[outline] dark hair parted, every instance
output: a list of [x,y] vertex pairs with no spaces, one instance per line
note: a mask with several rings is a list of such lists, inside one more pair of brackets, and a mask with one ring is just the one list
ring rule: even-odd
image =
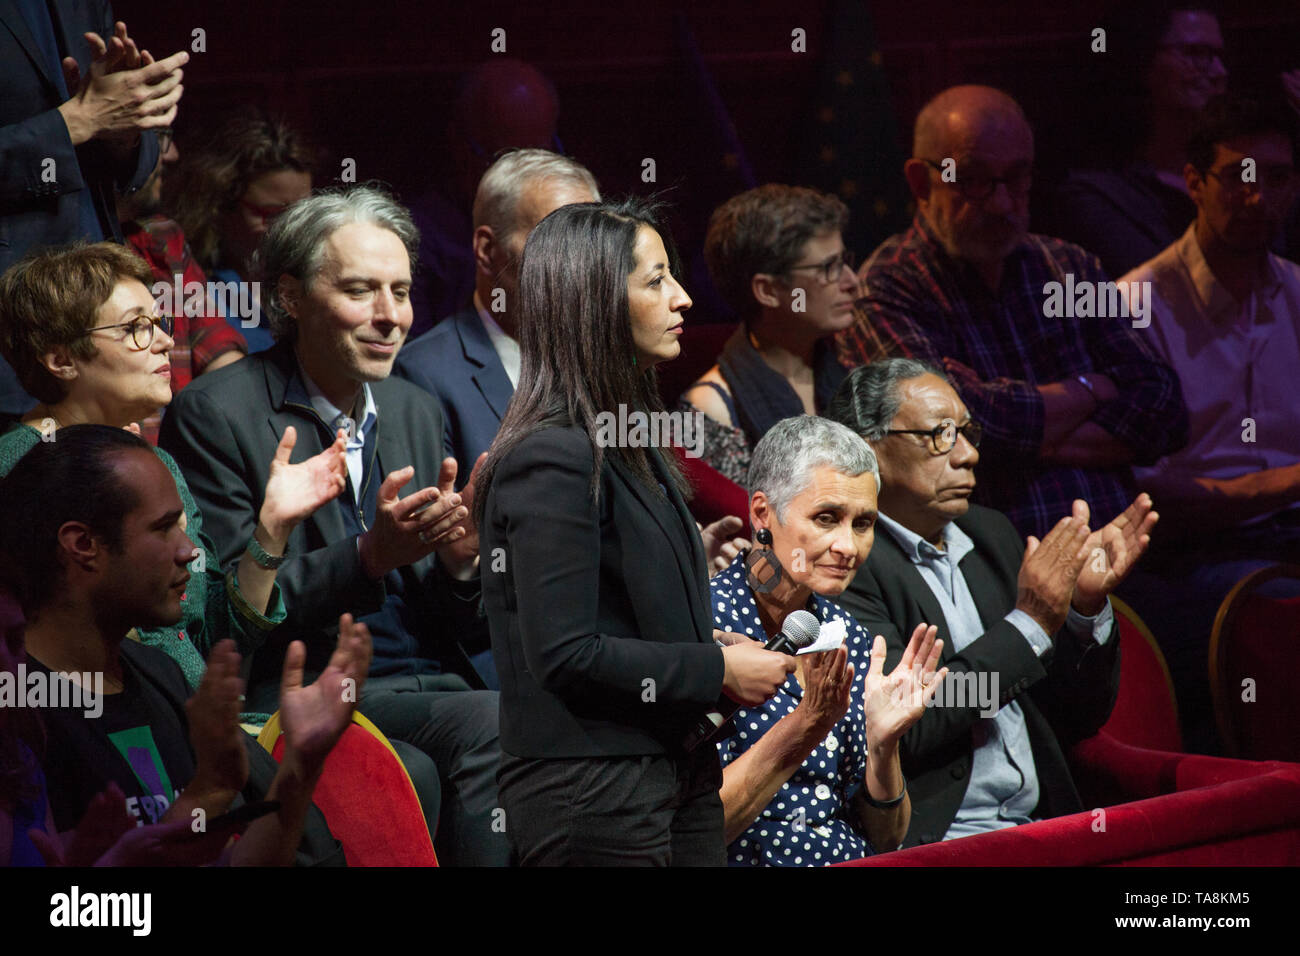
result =
[[713,212],[705,239],[704,254],[711,278],[725,301],[743,321],[748,322],[760,312],[751,288],[752,276],[762,273],[780,276],[796,265],[806,243],[812,238],[832,230],[843,231],[849,220],[849,210],[838,197],[809,188],[777,184],[767,184],[732,197]]
[[1187,160],[1202,173],[1214,166],[1217,146],[1238,138],[1275,134],[1285,139],[1294,153],[1296,127],[1290,111],[1279,94],[1259,91],[1250,93],[1235,92],[1215,97],[1209,101],[1187,144]]
[[823,416],[847,427],[868,441],[878,441],[884,437],[901,406],[900,386],[902,382],[931,373],[946,382],[948,378],[943,371],[922,360],[900,357],[896,357],[873,362],[852,370],[840,385],[825,411]]
[[[541,428],[579,424],[590,437],[594,455],[591,491],[593,500],[597,499],[605,450],[597,439],[597,416],[602,412],[618,413],[619,406],[651,413],[663,410],[654,369],[635,366],[627,279],[636,269],[635,245],[639,228],[648,227],[659,233],[668,254],[670,272],[680,276],[678,255],[659,216],[661,206],[652,200],[631,198],[620,201],[566,205],[549,214],[531,231],[522,256],[519,286],[519,315],[521,366],[519,382],[475,487],[476,508],[480,521],[495,468],[516,444]],[[609,448],[651,488],[657,488],[646,448]],[[688,490],[674,455],[661,456],[678,489]]]
[[72,357],[85,361],[98,355],[92,337],[81,334],[96,325],[97,310],[107,301],[120,281],[133,278],[152,290],[153,277],[149,265],[125,247],[110,241],[41,249],[14,264],[0,278],[0,353],[10,363],[24,389],[38,400],[52,405],[64,399],[67,387],[44,366],[41,356],[57,346],[68,346]]
[[19,598],[29,616],[46,606],[63,581],[64,573],[59,554],[58,529],[67,522],[82,522],[115,553],[123,546],[123,521],[140,503],[135,491],[120,481],[113,466],[115,457],[128,451],[155,452],[143,439],[121,428],[104,425],[72,425],[57,429],[51,442],[40,441],[27,452],[0,483],[0,499],[6,503],[6,520],[0,524],[0,549],[19,570]]

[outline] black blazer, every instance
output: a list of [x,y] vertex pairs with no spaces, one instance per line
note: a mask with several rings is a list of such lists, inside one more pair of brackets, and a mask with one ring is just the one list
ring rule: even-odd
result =
[[667,497],[643,483],[607,449],[599,480],[599,506],[589,495],[594,458],[589,436],[578,426],[547,427],[523,439],[499,462],[487,495],[480,535],[484,601],[501,688],[501,745],[507,753],[530,758],[570,758],[675,753],[690,723],[715,702],[722,690],[724,667],[721,649],[713,642],[703,544],[685,504],[660,471]]
[[[290,385],[297,372],[291,345],[283,343],[200,377],[175,396],[163,420],[158,442],[180,465],[225,568],[238,562],[256,525],[271,462],[285,427],[295,425],[298,438],[290,459],[296,463],[319,453],[328,444],[329,432],[311,406],[290,400]],[[361,615],[378,610],[387,596],[384,580],[371,580],[362,570],[355,537],[344,522],[342,497],[322,507],[298,525],[289,538],[289,556],[276,575],[288,615],[256,655],[248,693],[251,710],[255,701],[273,711],[279,683],[278,670],[290,640],[301,639],[308,645],[308,670],[321,671],[335,645],[338,617],[345,612]],[[385,474],[412,464],[416,473],[403,493],[436,484],[442,458],[443,417],[436,400],[412,384],[392,377],[370,385],[378,411],[376,461],[367,480],[382,481]],[[477,583],[454,582],[438,569],[433,553],[399,570],[414,619],[426,625],[412,650],[438,661],[476,686],[482,686],[458,643],[480,629]]]
[[[890,533],[878,528],[872,552],[838,602],[853,613],[871,635],[882,634],[887,642],[886,673],[895,667],[916,624],[935,624],[944,643],[942,662],[952,673],[997,672],[1001,707],[1014,698],[1023,709],[1039,781],[1041,797],[1034,816],[1050,817],[1081,811],[1081,804],[1062,750],[1095,733],[1110,716],[1119,687],[1119,637],[1115,627],[1104,645],[1080,641],[1063,629],[1054,638],[1054,649],[1040,659],[1016,627],[1002,619],[1016,604],[1018,573],[1025,546],[1004,514],[972,504],[968,513],[955,521],[976,546],[959,564],[986,630],[959,653],[953,651],[949,625],[927,583]],[[954,819],[966,792],[973,760],[971,732],[981,707],[974,701],[970,707],[931,707],[901,740],[901,759],[911,799],[912,818],[903,846],[940,841]]]

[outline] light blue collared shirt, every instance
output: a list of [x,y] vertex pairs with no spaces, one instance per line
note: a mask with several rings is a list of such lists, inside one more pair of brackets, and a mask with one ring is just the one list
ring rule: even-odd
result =
[[[972,730],[973,760],[970,781],[956,817],[944,836],[944,840],[1030,822],[1039,798],[1037,775],[1023,711],[1013,698],[992,718],[978,718]],[[947,621],[952,652],[960,652],[986,631],[960,566],[962,559],[975,548],[973,541],[952,521],[944,527],[942,550],[882,513],[877,522],[900,546],[935,596]],[[1065,629],[1078,640],[1092,639],[1103,645],[1109,637],[1113,615],[1108,601],[1096,617],[1085,617],[1070,608]],[[1023,635],[1040,658],[1053,645],[1050,637],[1032,617],[1023,611],[1015,608],[1003,618]]]
[[313,407],[319,416],[334,430],[342,427],[347,432],[346,459],[354,500],[360,505],[358,497],[361,489],[364,470],[363,453],[366,436],[377,420],[377,407],[368,383],[363,383],[364,410],[359,424],[335,406],[324,394],[299,364],[299,370]]

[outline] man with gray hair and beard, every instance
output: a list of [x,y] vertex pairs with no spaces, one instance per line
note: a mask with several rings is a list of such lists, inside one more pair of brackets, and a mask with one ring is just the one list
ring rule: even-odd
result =
[[[160,443],[180,464],[225,566],[248,549],[259,564],[276,566],[288,617],[254,656],[248,683],[248,710],[272,712],[276,705],[274,680],[289,640],[304,640],[308,669],[320,668],[332,643],[330,623],[344,611],[354,611],[374,637],[374,658],[359,709],[395,742],[431,818],[441,796],[441,814],[435,846],[444,863],[505,865],[510,850],[497,821],[498,697],[483,687],[467,653],[486,646],[486,623],[479,617],[478,534],[471,521],[472,492],[455,493],[456,461],[442,456],[443,417],[436,398],[389,373],[412,322],[411,270],[419,236],[406,210],[380,189],[361,187],[327,190],[295,204],[273,222],[254,260],[276,346],[201,378],[180,394],[164,420]],[[345,432],[348,484],[342,495],[297,526],[280,558],[261,552],[251,538],[275,438],[290,424],[299,432],[294,457],[311,456]],[[417,779],[434,771],[442,786]]]
[[1101,530],[1089,531],[1089,505],[1081,500],[1040,540],[1030,535],[1026,546],[1003,514],[970,503],[983,431],[943,373],[921,361],[897,358],[876,362],[850,372],[825,414],[865,438],[877,456],[882,484],[875,547],[840,601],[870,633],[885,636],[888,667],[904,655],[907,635],[921,622],[937,625],[949,674],[933,705],[901,739],[901,756],[913,807],[904,847],[943,840],[1080,811],[1082,807],[1064,758],[1067,747],[1097,731],[1109,717],[1119,686],[1119,642],[1108,597],[1145,550],[1157,517],[1144,494]]

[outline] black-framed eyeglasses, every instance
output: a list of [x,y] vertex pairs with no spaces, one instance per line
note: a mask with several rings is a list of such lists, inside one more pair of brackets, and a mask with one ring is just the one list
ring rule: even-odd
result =
[[129,321],[87,329],[78,334],[78,338],[96,331],[115,329],[127,329],[130,333],[130,338],[136,350],[143,351],[150,348],[155,336],[155,329],[159,328],[170,337],[173,333],[175,320],[170,315],[140,315]]
[[935,428],[927,430],[909,429],[892,429],[887,431],[886,435],[909,434],[929,436],[935,454],[940,455],[949,453],[955,446],[958,434],[963,435],[972,446],[978,448],[982,438],[983,427],[973,420],[960,427],[951,419],[944,419]]
[[[993,177],[981,174],[968,172],[958,172],[954,181],[950,182],[965,199],[974,202],[980,202],[992,196],[999,184],[1005,185],[1010,195],[1021,198],[1030,192],[1033,182],[1033,168],[1028,166],[1015,170],[1005,177]],[[943,165],[929,159],[922,160],[941,174],[946,170]]]
[[1272,193],[1285,193],[1295,189],[1296,179],[1294,168],[1289,166],[1268,166],[1257,168],[1254,182],[1246,181],[1242,178],[1243,170],[1239,167],[1229,167],[1221,171],[1210,169],[1203,170],[1204,174],[1213,177],[1224,191],[1234,195],[1249,191],[1257,191],[1262,188]]
[[851,272],[855,267],[856,257],[854,252],[846,248],[841,253],[822,263],[795,265],[787,268],[786,272],[805,270],[820,270],[818,276],[823,285],[830,285],[838,282],[842,274],[842,270],[847,267]]
[[1213,60],[1218,59],[1222,64],[1224,56],[1224,48],[1203,44],[1174,44],[1159,44],[1158,49],[1173,51],[1191,65],[1200,70],[1207,70],[1212,66]]

